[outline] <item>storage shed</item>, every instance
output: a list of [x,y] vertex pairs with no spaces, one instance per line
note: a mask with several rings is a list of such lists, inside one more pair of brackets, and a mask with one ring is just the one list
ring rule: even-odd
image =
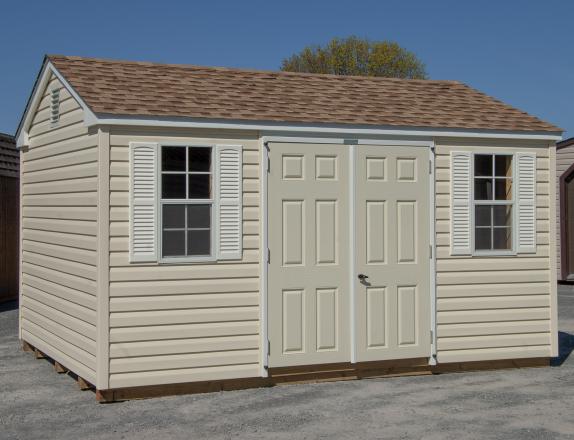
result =
[[54,56],[46,57],[18,131],[17,144],[22,150],[22,267],[20,338],[95,386],[100,400],[115,400],[128,397],[266,385],[283,381],[437,371],[492,366],[542,365],[557,354],[555,144],[562,130],[455,81],[411,80],[287,73]]
[[558,280],[565,282],[570,282],[574,281],[574,137],[557,143],[556,150],[557,219],[557,256]]
[[0,303],[17,299],[19,290],[18,284],[19,272],[18,266],[19,244],[18,236],[19,232],[19,156],[14,137],[0,132]]

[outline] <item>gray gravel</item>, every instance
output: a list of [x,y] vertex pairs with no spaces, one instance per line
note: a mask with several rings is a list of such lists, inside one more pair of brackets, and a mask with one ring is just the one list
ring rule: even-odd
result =
[[17,339],[17,310],[0,309],[0,439],[136,439],[246,438],[315,439],[319,438],[452,439],[574,439],[574,354],[569,354],[574,348],[574,289],[560,285],[559,301],[561,356],[550,368],[455,374],[284,386],[271,388],[163,398],[102,405],[96,403],[94,393],[79,391],[71,377],[56,374],[47,361],[34,360],[32,356],[19,350]]

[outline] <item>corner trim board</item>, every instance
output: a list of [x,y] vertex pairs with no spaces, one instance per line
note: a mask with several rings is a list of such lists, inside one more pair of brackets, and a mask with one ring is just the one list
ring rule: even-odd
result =
[[549,234],[550,238],[549,243],[550,275],[550,298],[551,314],[550,318],[551,328],[551,356],[555,357],[559,355],[558,315],[558,287],[557,280],[558,276],[557,271],[556,239],[557,229],[557,210],[556,201],[557,197],[556,193],[557,189],[556,180],[556,149],[554,144],[549,144],[549,155],[550,161],[549,171],[549,175],[554,177],[550,179],[549,186]]
[[97,320],[96,325],[98,341],[97,345],[96,368],[96,388],[101,389],[107,389],[109,385],[109,277],[110,209],[109,205],[110,197],[110,132],[109,127],[100,127],[98,131],[98,199],[97,222],[97,259]]

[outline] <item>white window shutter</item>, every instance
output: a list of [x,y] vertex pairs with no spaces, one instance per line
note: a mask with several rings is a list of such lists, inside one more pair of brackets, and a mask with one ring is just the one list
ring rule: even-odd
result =
[[451,152],[451,255],[467,255],[471,254],[471,199],[471,161],[472,155],[468,152]]
[[157,235],[158,215],[156,211],[157,185],[158,145],[154,143],[146,143],[134,142],[129,145],[130,152],[130,262],[150,262],[157,261]]
[[216,145],[217,179],[217,212],[216,221],[217,227],[216,232],[218,237],[217,242],[217,260],[242,259],[242,146],[232,145]]
[[516,160],[517,206],[517,219],[516,223],[517,233],[517,253],[536,253],[536,153],[528,153],[517,153],[515,156]]

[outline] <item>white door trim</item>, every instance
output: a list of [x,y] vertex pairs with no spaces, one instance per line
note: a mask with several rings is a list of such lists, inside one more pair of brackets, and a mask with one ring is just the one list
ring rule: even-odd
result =
[[432,148],[435,144],[433,140],[401,140],[383,139],[361,138],[349,137],[345,138],[339,137],[303,137],[281,136],[265,136],[261,138],[265,142],[292,143],[343,144],[360,146],[361,145],[376,145],[388,147],[389,146],[407,146]]
[[350,296],[351,329],[350,333],[351,341],[351,362],[356,364],[356,352],[355,305],[356,291],[354,283],[355,278],[355,207],[356,197],[355,192],[356,162],[355,158],[356,150],[361,145],[378,145],[382,147],[403,146],[421,147],[429,149],[430,166],[429,179],[429,194],[430,200],[429,211],[430,244],[432,251],[429,267],[430,285],[430,317],[432,337],[431,342],[431,351],[429,355],[429,365],[435,365],[437,352],[436,305],[437,298],[436,291],[436,218],[435,141],[409,141],[393,140],[357,139],[351,141],[339,138],[305,138],[270,136],[262,136],[260,140],[260,187],[261,209],[261,243],[260,262],[261,266],[260,287],[261,293],[260,318],[261,340],[260,353],[261,358],[260,365],[261,377],[268,377],[268,306],[268,210],[267,206],[268,188],[268,170],[269,156],[267,146],[267,142],[318,143],[348,144],[350,157],[349,163],[350,171],[349,183],[350,187],[350,215],[349,219],[350,229]]
[[350,145],[349,148],[349,243],[350,247],[349,252],[349,268],[350,272],[349,281],[349,294],[350,304],[349,308],[350,314],[350,333],[351,363],[356,363],[357,359],[356,334],[356,291],[355,287],[356,259],[356,232],[355,221],[356,199],[355,195],[356,185],[356,145]]
[[261,236],[260,259],[261,274],[260,277],[260,289],[261,293],[260,300],[260,369],[261,377],[268,377],[268,350],[269,346],[268,331],[268,303],[267,299],[268,283],[268,267],[269,263],[268,258],[268,202],[267,198],[268,190],[268,165],[269,155],[265,138],[260,138],[260,145],[260,213],[261,221],[260,230]]
[[431,355],[429,358],[429,365],[437,365],[437,302],[436,279],[436,190],[435,167],[435,143],[433,142],[429,149],[430,167],[429,179],[430,179],[429,191],[430,203],[429,209],[430,237],[431,254],[430,265],[430,308],[431,318],[430,322],[432,335],[431,340]]

